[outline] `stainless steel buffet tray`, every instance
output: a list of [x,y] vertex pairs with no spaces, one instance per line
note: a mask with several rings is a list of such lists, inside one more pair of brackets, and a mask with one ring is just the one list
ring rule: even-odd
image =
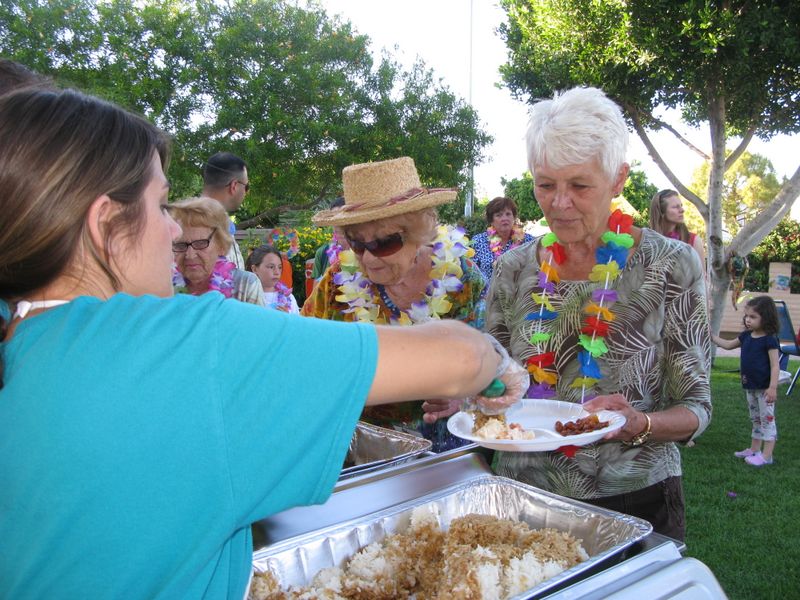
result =
[[432,444],[429,440],[406,433],[372,425],[364,422],[358,422],[350,444],[343,468],[340,475],[340,480],[396,465],[401,464],[429,451]]
[[403,531],[408,527],[412,511],[419,506],[432,506],[441,526],[444,530],[454,518],[473,513],[483,514],[525,522],[533,528],[548,527],[567,532],[580,539],[590,558],[514,598],[525,598],[552,588],[594,567],[600,562],[647,536],[652,530],[651,524],[643,520],[554,495],[506,478],[489,475],[481,475],[371,514],[277,542],[254,553],[254,567],[256,571],[271,570],[283,587],[307,584],[321,568],[341,565],[361,548],[390,534]]

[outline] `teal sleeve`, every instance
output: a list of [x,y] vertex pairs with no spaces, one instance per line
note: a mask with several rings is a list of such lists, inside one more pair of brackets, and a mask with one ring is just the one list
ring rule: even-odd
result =
[[[250,523],[286,508],[326,500],[338,476],[351,436],[374,377],[377,361],[377,336],[374,326],[323,321],[268,310],[211,292],[198,297],[182,295],[173,298],[135,297],[117,293],[106,301],[83,297],[21,322],[12,339],[2,344],[5,372],[0,398],[0,480],[2,484],[0,537],[8,548],[28,548],[0,561],[0,595],[16,598],[81,598],[138,596],[152,598],[242,597],[251,564]],[[37,544],[28,543],[34,531]]]
[[228,380],[220,391],[234,504],[242,511],[238,518],[244,524],[295,505],[322,502],[329,496],[340,472],[357,420],[364,406],[377,366],[377,336],[374,326],[310,319],[223,301],[219,307],[217,338],[219,365],[229,364],[237,376]]

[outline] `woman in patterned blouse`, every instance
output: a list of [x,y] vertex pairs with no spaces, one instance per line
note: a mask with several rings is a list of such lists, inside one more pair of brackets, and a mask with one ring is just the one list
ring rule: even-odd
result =
[[521,225],[517,221],[517,207],[513,199],[505,197],[496,197],[486,205],[485,215],[488,225],[487,230],[474,236],[471,243],[475,251],[474,259],[484,276],[488,285],[491,280],[495,262],[502,254],[522,244],[533,240],[533,236],[523,232]]
[[534,105],[527,135],[528,163],[535,180],[535,195],[553,232],[504,254],[496,264],[487,302],[486,329],[521,363],[528,367],[533,380],[527,396],[580,403],[590,412],[606,409],[618,411],[626,417],[626,425],[597,442],[580,447],[566,445],[554,452],[498,453],[493,464],[497,473],[556,493],[646,519],[662,534],[683,540],[685,528],[680,455],[677,445],[693,439],[707,427],[711,416],[709,379],[710,345],[703,273],[697,253],[686,244],[645,229],[633,228],[630,218],[610,210],[612,198],[622,191],[629,169],[626,158],[628,132],[620,109],[597,88],[576,88]]

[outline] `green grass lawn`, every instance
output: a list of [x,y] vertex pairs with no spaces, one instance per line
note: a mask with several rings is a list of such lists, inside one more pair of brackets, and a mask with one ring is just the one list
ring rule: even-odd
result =
[[[739,358],[717,358],[712,369],[712,389],[713,415],[711,423],[694,447],[682,449],[687,515],[687,555],[702,561],[711,569],[731,600],[778,599],[800,598],[800,437],[797,430],[800,419],[800,381],[788,398],[786,394],[787,385],[779,386],[776,413],[778,436],[773,465],[755,468],[734,457],[733,452],[750,446],[750,425],[747,407],[738,373]],[[793,373],[799,363],[792,361],[788,367]]]

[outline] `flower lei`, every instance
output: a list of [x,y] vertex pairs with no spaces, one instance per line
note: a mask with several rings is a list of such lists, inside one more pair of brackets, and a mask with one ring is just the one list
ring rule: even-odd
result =
[[[234,263],[230,261],[224,256],[219,256],[215,263],[210,279],[209,284],[208,291],[218,291],[228,298],[232,297],[234,288],[233,271],[236,267]],[[173,263],[172,282],[175,293],[189,293],[187,284],[184,278]],[[200,295],[200,293],[195,293],[192,295]]]
[[325,251],[328,259],[328,266],[336,265],[339,259],[339,255],[342,251],[342,247],[338,240],[335,234],[332,239]]
[[284,312],[290,312],[292,307],[291,298],[292,291],[284,284],[278,281],[275,285],[275,292],[277,292],[276,301],[271,307],[277,310]]
[[[632,218],[616,209],[608,219],[609,230],[600,237],[604,244],[596,249],[596,263],[589,276],[590,281],[600,283],[602,287],[592,292],[592,301],[584,308],[585,318],[578,343],[582,349],[578,354],[580,375],[569,386],[581,390],[581,404],[596,396],[591,390],[603,376],[596,359],[609,351],[604,339],[615,316],[609,308],[617,299],[617,293],[610,285],[619,277],[626,264],[628,253],[634,242],[631,234]],[[543,293],[532,293],[532,298],[539,307],[538,311],[527,315],[526,320],[536,321],[536,325],[529,341],[537,353],[527,359],[527,367],[536,383],[529,388],[528,396],[536,398],[551,398],[556,395],[555,386],[558,380],[558,375],[553,367],[556,356],[554,351],[545,352],[544,344],[551,338],[551,334],[544,331],[543,322],[554,320],[558,315],[548,297],[555,294],[555,286],[560,280],[553,262],[559,265],[565,261],[567,254],[552,231],[542,238],[542,246],[547,249],[547,260],[541,264],[538,276],[538,285]]]
[[[399,316],[390,316],[390,323],[394,325],[410,325],[433,319],[438,319],[452,309],[452,304],[447,297],[448,292],[460,292],[463,288],[462,278],[463,272],[460,262],[461,256],[472,257],[475,251],[470,247],[464,229],[459,227],[439,226],[432,248],[430,280],[426,287],[424,299],[412,304],[411,309],[399,311]],[[340,271],[335,274],[333,279],[339,290],[336,300],[347,305],[342,313],[352,313],[355,321],[378,323],[385,322],[380,315],[379,296],[375,293],[373,283],[359,271],[360,267],[355,255],[350,249],[339,253]]]
[[[487,233],[489,241],[489,248],[493,255],[497,258],[504,252],[504,246],[501,237],[491,225],[487,229]],[[524,232],[520,226],[515,224],[512,229],[512,233],[508,244],[510,244],[506,250],[510,250],[522,244],[524,240]]]
[[276,246],[281,237],[285,237],[289,242],[289,248],[287,252],[287,258],[290,259],[299,253],[299,238],[296,230],[289,228],[280,227],[272,229],[270,238],[271,237],[273,241],[273,245]]

